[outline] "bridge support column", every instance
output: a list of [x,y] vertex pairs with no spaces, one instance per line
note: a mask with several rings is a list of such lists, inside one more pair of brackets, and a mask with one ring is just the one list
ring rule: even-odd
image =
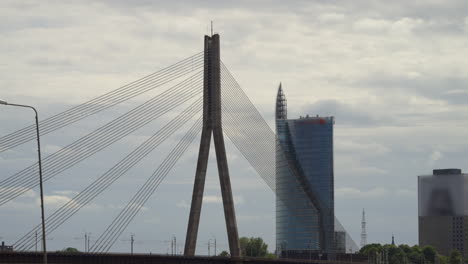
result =
[[205,36],[204,53],[204,93],[203,116],[203,126],[193,192],[185,245],[184,254],[187,256],[193,256],[195,252],[203,196],[212,132],[213,135],[222,195],[224,211],[229,243],[230,253],[232,257],[240,257],[240,247],[235,212],[225,147],[222,128],[221,99],[220,60],[220,53],[219,34],[210,36]]

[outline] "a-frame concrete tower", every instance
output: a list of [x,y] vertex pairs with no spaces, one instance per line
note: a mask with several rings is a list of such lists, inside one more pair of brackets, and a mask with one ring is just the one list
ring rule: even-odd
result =
[[220,64],[220,49],[219,34],[209,36],[205,36],[204,49],[204,82],[203,125],[197,166],[190,212],[184,254],[188,256],[194,256],[195,252],[198,230],[202,203],[206,174],[212,133],[213,135],[222,195],[229,245],[231,257],[240,257],[240,247],[233,199],[226,154],[222,128],[221,95]]

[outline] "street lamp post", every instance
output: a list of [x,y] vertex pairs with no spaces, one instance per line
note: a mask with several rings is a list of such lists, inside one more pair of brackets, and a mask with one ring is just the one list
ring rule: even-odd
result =
[[210,256],[210,251],[211,241],[211,237],[208,241],[208,245],[207,243],[208,247],[208,256]]
[[212,235],[214,242],[214,256],[218,255],[217,254],[217,243],[216,238],[212,233]]
[[29,108],[31,109],[35,112],[36,130],[37,141],[38,153],[39,177],[40,191],[41,216],[42,222],[42,233],[43,255],[43,263],[47,264],[47,253],[46,246],[45,225],[44,206],[43,185],[42,168],[41,155],[40,138],[39,127],[38,114],[37,110],[33,107],[28,105],[15,104],[9,103],[0,100],[0,104],[2,105],[6,105],[20,107]]

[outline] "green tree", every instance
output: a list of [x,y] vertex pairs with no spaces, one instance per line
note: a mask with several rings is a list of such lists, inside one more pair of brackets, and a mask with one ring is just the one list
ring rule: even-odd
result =
[[218,255],[224,257],[228,257],[231,255],[226,251],[225,250],[223,251]]
[[448,259],[448,257],[441,255],[437,255],[437,257],[439,261],[440,264],[449,264]]
[[360,249],[359,253],[368,256],[371,262],[377,262],[377,259],[388,258],[390,264],[399,264],[406,263],[408,264],[435,263],[436,257],[440,264],[449,264],[446,257],[438,256],[436,250],[430,246],[426,246],[422,248],[416,245],[411,247],[407,245],[401,245],[397,246],[388,244],[384,245],[376,244],[368,244]]
[[246,256],[246,252],[247,246],[250,240],[248,240],[250,239],[246,237],[242,237],[239,239],[241,254],[242,256]]
[[462,258],[461,253],[457,250],[456,249],[452,251],[449,258],[449,264],[461,264],[462,262]]
[[420,263],[423,257],[422,253],[414,250],[413,249],[410,253],[410,254],[407,255],[408,259],[411,263]]
[[408,259],[410,263],[417,264],[421,263],[423,259],[423,255],[422,250],[419,246],[415,245],[411,247],[410,250],[409,254],[407,254]]
[[390,260],[401,251],[399,248],[394,245],[386,244],[388,245],[384,245],[383,247],[388,253],[389,260]]
[[412,251],[411,247],[405,244],[402,244],[397,247],[405,253],[405,255],[409,255]]
[[259,237],[255,238],[253,237],[249,238],[245,237],[241,237],[240,240],[241,253],[243,256],[258,257],[264,257],[267,255],[268,251],[267,252],[268,244],[264,243],[263,239]]
[[380,252],[382,249],[382,245],[380,244],[372,243],[374,244],[370,244],[366,245],[360,249],[359,253],[365,255],[369,255],[369,253],[374,252]]
[[433,246],[424,246],[422,249],[422,253],[424,257],[425,260],[431,262],[429,263],[434,263],[437,252],[436,251]]
[[375,261],[375,260],[379,259],[380,254],[379,253],[378,249],[376,247],[372,247],[367,250],[366,251],[369,258],[370,259]]
[[367,255],[369,259],[373,261],[377,261],[378,258],[379,260],[381,255],[382,249],[382,245],[380,244],[374,243],[372,244],[368,244],[361,248],[359,252],[360,254]]
[[75,253],[80,252],[78,249],[72,247],[69,247],[65,248],[57,252]]
[[404,252],[404,251],[397,247],[393,246],[391,247],[389,247],[389,260],[390,264],[400,264],[405,263],[406,256]]

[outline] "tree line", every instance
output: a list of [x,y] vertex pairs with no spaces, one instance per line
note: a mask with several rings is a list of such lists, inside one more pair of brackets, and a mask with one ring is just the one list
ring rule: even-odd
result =
[[[276,256],[273,252],[269,252],[268,250],[268,246],[263,240],[261,237],[241,237],[239,240],[241,252],[241,255],[247,257],[273,258],[276,258]],[[223,251],[218,255],[221,256],[229,256],[229,253],[227,251]]]
[[428,246],[421,247],[416,245],[411,247],[403,244],[398,246],[388,244],[384,245],[378,244],[368,244],[360,249],[359,253],[369,256],[369,263],[378,264],[458,264],[465,263],[461,254],[458,250],[453,250],[449,256],[445,256],[438,254],[434,247]]

